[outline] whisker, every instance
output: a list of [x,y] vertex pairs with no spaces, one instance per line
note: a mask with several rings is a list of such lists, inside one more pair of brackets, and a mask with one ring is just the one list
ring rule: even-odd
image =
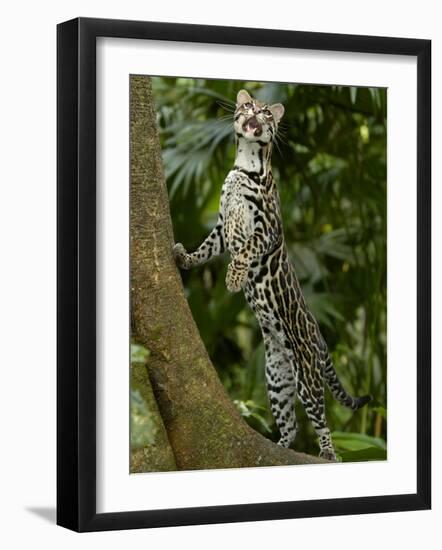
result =
[[281,142],[287,145],[288,143],[287,138],[286,140],[287,134],[287,133],[278,129],[278,130],[275,135],[279,142]]
[[231,127],[233,130],[233,122],[226,120],[223,121],[223,120],[214,119],[213,121],[217,126],[218,128],[222,129]]
[[273,141],[273,142],[275,145],[281,157],[284,158],[284,155],[283,155],[280,147],[278,143],[278,141],[275,136],[274,140]]
[[216,102],[218,105],[220,107],[226,111],[234,113],[236,109],[236,106],[234,105],[230,105],[227,103],[221,100],[217,100]]
[[279,143],[277,144],[288,146],[288,141],[285,140],[280,137],[277,137],[276,140]]
[[220,101],[227,105],[236,106],[236,102],[225,97],[223,99],[219,98],[219,102]]
[[218,117],[212,120],[215,120],[219,122],[226,123],[226,122],[229,123],[231,122],[233,125],[233,120],[231,116],[230,115],[228,116],[222,117]]

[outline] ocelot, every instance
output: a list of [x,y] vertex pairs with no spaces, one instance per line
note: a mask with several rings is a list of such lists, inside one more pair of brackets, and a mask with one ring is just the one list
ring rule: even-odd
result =
[[318,325],[307,305],[286,248],[283,233],[279,194],[271,169],[272,147],[284,109],[282,104],[267,105],[252,98],[246,90],[238,92],[234,120],[236,156],[234,167],[227,175],[222,188],[218,221],[209,235],[195,252],[189,254],[181,243],[174,245],[174,255],[178,266],[186,270],[228,250],[231,256],[226,278],[227,289],[232,292],[244,291],[247,302],[253,310],[259,323],[265,346],[265,370],[267,390],[272,412],[280,432],[279,445],[290,447],[296,438],[295,397],[299,398],[318,436],[321,457],[332,461],[336,458],[325,413],[324,394],[326,382],[334,397],[343,405],[356,410],[370,401],[370,396],[353,397],[346,392],[337,376],[329,352]]

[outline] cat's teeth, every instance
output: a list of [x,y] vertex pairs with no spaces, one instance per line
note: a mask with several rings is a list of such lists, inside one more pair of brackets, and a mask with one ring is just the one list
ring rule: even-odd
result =
[[261,130],[261,126],[257,119],[254,117],[247,121],[247,122],[245,126],[245,130],[249,132],[251,132],[255,134],[256,132]]

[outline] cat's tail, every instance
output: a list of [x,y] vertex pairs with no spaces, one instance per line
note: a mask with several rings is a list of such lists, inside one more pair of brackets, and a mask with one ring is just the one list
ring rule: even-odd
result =
[[327,361],[324,372],[324,377],[334,398],[343,405],[355,411],[362,407],[372,400],[372,396],[366,395],[359,397],[354,397],[347,393],[340,381],[335,370],[330,357]]

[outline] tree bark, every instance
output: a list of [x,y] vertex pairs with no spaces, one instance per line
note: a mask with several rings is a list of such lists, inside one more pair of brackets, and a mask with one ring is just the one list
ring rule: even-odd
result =
[[173,451],[178,469],[230,468],[314,463],[324,462],[321,459],[279,447],[248,426],[226,394],[203,344],[184,295],[181,279],[172,255],[174,241],[150,79],[144,76],[132,76],[130,80],[131,207],[130,212],[131,247],[131,310],[132,333],[135,339],[149,349],[148,371],[154,393]]
[[[167,433],[154,396],[145,363],[131,363],[131,441],[135,432],[143,431],[142,441],[131,442],[130,473],[169,471],[173,471],[177,469],[173,452],[168,439]],[[143,407],[141,419],[145,420],[141,427],[137,430],[133,423],[137,417],[135,407],[135,396]]]

